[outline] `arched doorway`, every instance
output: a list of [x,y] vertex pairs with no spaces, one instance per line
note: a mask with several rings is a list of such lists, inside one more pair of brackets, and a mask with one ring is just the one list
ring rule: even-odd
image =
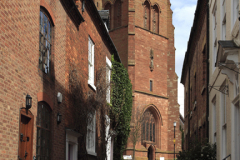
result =
[[153,148],[151,145],[148,149],[148,160],[154,160],[154,155],[153,157],[154,153]]

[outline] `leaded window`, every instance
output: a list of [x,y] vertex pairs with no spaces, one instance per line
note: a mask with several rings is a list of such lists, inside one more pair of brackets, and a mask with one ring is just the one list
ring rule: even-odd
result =
[[37,160],[42,160],[42,159],[46,160],[50,160],[50,144],[51,146],[50,140],[50,136],[51,130],[50,126],[51,118],[51,112],[49,107],[46,103],[42,102],[39,102],[38,105],[37,122],[37,139],[36,156]]
[[144,119],[142,123],[142,140],[144,141],[148,141],[155,142],[155,120],[153,114],[148,110],[144,113],[143,117],[144,115]]
[[47,74],[51,73],[50,72],[51,52],[51,48],[52,42],[51,44],[52,39],[51,34],[52,30],[52,26],[48,17],[43,11],[40,11],[40,22],[39,39],[39,68],[44,72]]

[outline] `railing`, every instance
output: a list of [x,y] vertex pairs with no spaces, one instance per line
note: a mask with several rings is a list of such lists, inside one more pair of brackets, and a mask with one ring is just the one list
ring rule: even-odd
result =
[[229,157],[231,157],[231,154],[228,155],[228,156],[223,159],[224,160],[225,160]]

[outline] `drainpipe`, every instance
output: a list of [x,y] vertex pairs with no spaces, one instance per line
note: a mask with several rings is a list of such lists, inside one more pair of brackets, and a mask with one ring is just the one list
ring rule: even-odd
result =
[[189,66],[189,70],[188,73],[189,71],[188,78],[188,145],[187,150],[189,150],[190,144],[190,68]]
[[207,61],[206,59],[207,65],[207,83],[206,87],[207,95],[207,100],[206,104],[207,102],[206,113],[206,133],[207,141],[209,141],[209,122],[208,117],[209,119],[209,0],[207,0]]

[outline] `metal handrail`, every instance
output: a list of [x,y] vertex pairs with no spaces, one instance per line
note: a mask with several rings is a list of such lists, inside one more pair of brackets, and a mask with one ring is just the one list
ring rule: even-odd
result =
[[229,157],[231,157],[231,154],[228,155],[228,156],[223,159],[224,160],[225,160]]

